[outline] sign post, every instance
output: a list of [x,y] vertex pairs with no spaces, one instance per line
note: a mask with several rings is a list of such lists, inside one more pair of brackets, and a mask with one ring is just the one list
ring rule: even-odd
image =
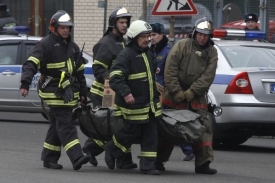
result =
[[158,0],[153,8],[152,13],[153,16],[170,16],[169,22],[170,22],[169,40],[172,45],[173,45],[175,40],[174,29],[175,17],[173,16],[179,16],[194,15],[198,13],[198,12],[192,0]]

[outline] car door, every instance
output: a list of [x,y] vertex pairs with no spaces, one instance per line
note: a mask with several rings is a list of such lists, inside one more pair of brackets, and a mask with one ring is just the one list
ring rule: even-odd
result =
[[21,40],[0,40],[0,111],[8,111],[12,109],[16,106],[18,106],[18,101],[20,92],[19,91],[20,82],[21,74],[21,66],[19,54],[21,45]]
[[[28,95],[27,97],[19,96],[19,101],[21,106],[29,108],[32,108],[31,111],[36,112],[38,111],[36,110],[41,110],[40,103],[41,105],[41,102],[37,92],[37,85],[40,75],[39,71],[33,78],[30,86]],[[22,43],[22,61],[21,59],[22,65],[23,65],[26,60],[27,60],[31,52],[38,40],[24,40]]]

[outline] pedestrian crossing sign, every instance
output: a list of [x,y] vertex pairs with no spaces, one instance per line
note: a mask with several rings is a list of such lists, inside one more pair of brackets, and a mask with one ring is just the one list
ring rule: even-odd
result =
[[152,11],[152,15],[167,16],[177,16],[192,15],[196,15],[198,12],[192,0],[158,0],[155,5]]

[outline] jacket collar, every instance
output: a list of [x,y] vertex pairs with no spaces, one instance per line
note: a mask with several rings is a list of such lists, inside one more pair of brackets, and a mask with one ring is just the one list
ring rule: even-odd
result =
[[164,35],[162,39],[161,39],[159,43],[155,44],[153,44],[150,46],[150,50],[153,52],[159,53],[167,44],[169,40],[168,39],[168,38]]
[[150,47],[144,48],[139,47],[135,39],[134,41],[133,41],[128,44],[127,43],[127,47],[131,47],[132,48],[140,54],[141,53],[146,52],[150,49],[148,48]]
[[208,48],[212,45],[214,45],[214,43],[209,37],[209,39],[206,43],[206,44],[202,46],[198,44],[195,40],[194,38],[193,41],[194,46],[195,46],[200,49],[203,50],[207,49]]
[[113,38],[117,41],[119,42],[123,42],[124,40],[123,41],[123,36],[118,36],[113,33],[114,32],[109,32],[107,35],[111,36]]
[[[57,35],[51,32],[48,34],[50,34],[52,38],[58,42],[66,43],[65,42],[65,41]],[[69,34],[68,38],[66,40],[67,44],[68,43],[72,41],[71,39],[71,35]]]

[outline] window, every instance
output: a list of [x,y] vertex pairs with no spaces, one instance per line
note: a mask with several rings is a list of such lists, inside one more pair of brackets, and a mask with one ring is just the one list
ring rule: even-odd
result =
[[235,68],[240,67],[246,67],[275,68],[275,47],[265,47],[245,46],[222,46],[224,47],[220,47],[223,53],[231,67]]
[[0,45],[0,65],[14,65],[16,64],[16,60],[18,51],[18,45]]

